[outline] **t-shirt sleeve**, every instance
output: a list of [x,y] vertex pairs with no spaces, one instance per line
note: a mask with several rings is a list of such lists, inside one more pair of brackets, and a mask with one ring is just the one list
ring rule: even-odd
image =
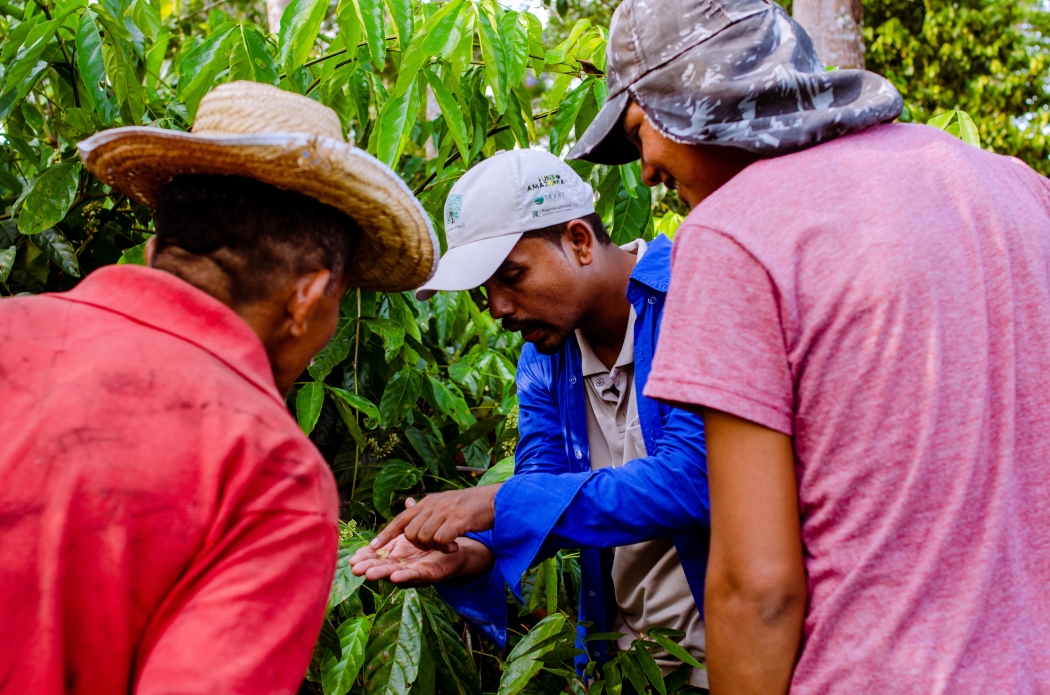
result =
[[782,298],[765,267],[741,245],[721,232],[686,223],[679,231],[675,243],[670,290],[663,316],[656,354],[644,394],[668,402],[701,406],[723,411],[791,436],[794,390],[782,325]]

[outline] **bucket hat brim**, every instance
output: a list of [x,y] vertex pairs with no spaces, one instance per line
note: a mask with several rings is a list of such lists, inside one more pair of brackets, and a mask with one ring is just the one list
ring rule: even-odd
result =
[[101,132],[78,144],[84,165],[104,183],[153,208],[163,187],[180,174],[224,174],[251,178],[284,190],[302,193],[351,216],[363,232],[347,267],[352,287],[386,292],[410,290],[426,282],[435,272],[439,246],[430,219],[405,183],[390,168],[371,155],[338,139],[311,134],[278,132],[238,135],[195,134],[134,125]]
[[569,160],[581,159],[598,164],[607,165],[617,165],[626,164],[638,159],[640,155],[637,149],[626,136],[622,128],[623,119],[630,102],[630,94],[625,90],[615,97],[607,101],[568,155]]

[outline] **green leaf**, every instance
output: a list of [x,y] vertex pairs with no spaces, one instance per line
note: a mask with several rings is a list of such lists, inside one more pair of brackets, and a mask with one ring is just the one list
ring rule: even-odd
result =
[[435,403],[439,409],[447,415],[462,428],[470,428],[476,421],[463,398],[449,389],[445,384],[432,375],[427,375],[434,393]]
[[92,12],[88,10],[83,13],[79,20],[76,37],[76,60],[83,88],[82,95],[86,97],[92,107],[96,109],[107,99],[104,87],[106,76],[101,37]]
[[379,407],[384,428],[397,424],[414,406],[422,391],[422,378],[420,372],[414,368],[409,366],[398,372],[388,383],[383,393]]
[[660,695],[667,695],[666,689],[661,671],[650,651],[643,646],[640,641],[636,641],[635,644],[634,654],[642,670],[652,685]]
[[333,655],[327,656],[322,665],[322,688],[325,695],[345,695],[351,688],[364,662],[371,623],[370,615],[347,620],[340,624],[336,631],[340,645],[341,655],[338,659]]
[[340,316],[335,333],[332,338],[314,357],[308,368],[310,375],[317,381],[323,381],[331,372],[333,368],[347,358],[353,340],[355,328],[357,324],[356,319],[351,319],[345,316]]
[[[127,125],[140,125],[145,111],[145,97],[143,91],[125,50],[124,43],[118,38],[109,35],[103,45],[103,55],[107,75],[117,101],[121,108],[121,115]],[[193,103],[194,112],[197,104]]]
[[463,160],[467,161],[469,154],[469,134],[463,116],[463,109],[452,94],[445,86],[437,75],[427,68],[424,73],[432,89],[453,138]]
[[485,472],[478,481],[477,486],[500,483],[509,479],[514,474],[515,458],[511,456],[496,463]]
[[584,639],[585,642],[598,641],[616,641],[626,633],[616,632],[601,632],[599,633],[592,633],[587,635]]
[[324,387],[338,400],[340,400],[349,406],[365,414],[366,418],[365,426],[371,429],[377,427],[380,421],[380,412],[378,408],[366,398],[351,393],[343,389],[329,386]]
[[131,7],[131,19],[141,32],[152,41],[155,41],[160,31],[162,22],[159,9],[153,6],[149,0],[135,0]]
[[296,413],[298,422],[301,428],[306,434],[310,434],[316,425],[322,408],[324,397],[324,387],[322,383],[315,381],[304,384],[297,395],[296,404]]
[[32,88],[41,72],[48,67],[46,62],[40,60],[44,51],[50,43],[62,19],[57,18],[31,27],[22,46],[8,65],[3,75],[3,86],[0,92],[0,118],[5,119],[14,107]]
[[406,695],[418,674],[423,640],[422,609],[417,589],[408,589],[397,593],[394,598],[377,617],[370,633],[363,677],[365,695]]
[[16,257],[17,249],[14,245],[0,252],[0,283],[6,282],[14,264]]
[[143,266],[147,265],[145,254],[145,248],[148,241],[132,247],[126,250],[117,262],[117,264],[133,264]]
[[670,655],[695,668],[703,669],[706,668],[685,649],[667,637],[650,632],[649,636],[662,646]]
[[550,141],[550,151],[557,156],[561,156],[561,151],[566,143],[570,131],[578,116],[586,94],[592,89],[593,77],[588,77],[578,86],[563,98],[558,106],[558,110],[551,130]]
[[439,59],[447,59],[461,41],[462,22],[459,21],[465,0],[453,0],[435,13],[426,23],[422,31],[423,39],[422,47],[424,52]]
[[286,73],[291,73],[306,61],[313,47],[329,5],[329,0],[292,0],[282,15],[279,32],[279,64]]
[[434,636],[440,660],[437,665],[437,673],[442,692],[451,695],[481,695],[480,683],[475,663],[469,650],[439,607],[431,604],[429,600],[423,599],[423,606],[430,631]]
[[620,695],[622,691],[622,680],[619,668],[617,668],[617,663],[613,662],[608,662],[603,666],[604,680],[607,684],[606,688],[609,695]]
[[386,0],[386,4],[390,11],[397,33],[399,46],[402,51],[406,51],[410,41],[412,40],[414,32],[413,11],[411,0]]
[[230,80],[246,80],[274,85],[278,85],[279,77],[277,67],[273,57],[268,50],[265,38],[255,28],[245,27],[242,23],[232,36],[233,46],[230,56]]
[[647,680],[644,673],[636,659],[633,651],[629,651],[620,653],[619,662],[623,672],[639,694],[646,692],[646,688]]
[[534,626],[518,643],[511,652],[507,659],[497,695],[515,695],[523,689],[544,666],[535,658],[553,649],[555,643],[551,643],[547,648],[531,652],[533,645],[560,632],[565,620],[565,614],[556,613],[546,617]]
[[405,332],[404,328],[392,320],[383,318],[367,318],[362,320],[372,331],[380,336],[383,342],[386,355],[386,361],[390,361],[399,351],[404,342]]
[[926,124],[944,131],[948,125],[950,123],[956,112],[952,110],[928,120]]
[[218,72],[224,69],[227,61],[225,48],[228,40],[238,28],[236,24],[228,23],[216,29],[210,36],[184,56],[178,66],[179,77],[178,96],[184,100],[189,118],[194,118],[200,101],[211,88]]
[[572,660],[577,656],[587,654],[584,651],[573,647],[562,647],[553,650],[543,655],[536,657],[536,660],[546,664],[555,664]]
[[377,71],[382,71],[385,65],[386,55],[384,6],[382,0],[354,0],[363,26],[367,44],[372,61]]
[[412,107],[413,102],[418,103],[416,82],[412,81],[406,92],[399,96],[392,96],[384,105],[377,118],[376,147],[376,157],[389,166],[394,167],[401,154],[406,129],[410,131],[415,121],[415,111]]
[[373,488],[373,500],[376,510],[385,517],[389,518],[394,515],[391,509],[393,498],[397,491],[411,488],[418,484],[424,474],[423,470],[406,461],[395,459],[386,464],[376,477]]
[[30,240],[43,251],[46,256],[66,273],[74,277],[80,277],[80,271],[75,251],[66,237],[59,231],[52,227],[37,234],[29,235]]
[[33,235],[53,226],[64,219],[75,198],[78,186],[80,167],[79,163],[63,162],[44,171],[34,182],[31,190],[25,198],[18,220],[18,229],[22,234]]
[[519,13],[515,12],[508,12],[501,18],[500,26],[506,48],[508,64],[508,84],[512,86],[517,85],[522,81],[526,70],[529,50],[529,40],[527,30]]
[[358,49],[358,44],[361,40],[362,25],[356,4],[353,0],[339,0],[336,12],[336,20],[346,53],[345,60],[353,60],[357,57]]
[[364,583],[365,579],[364,575],[358,576],[353,574],[349,559],[361,548],[368,544],[366,540],[352,539],[346,543],[341,541],[338,553],[336,569],[327,606],[328,612],[347,599]]
[[529,148],[530,139],[528,125],[523,117],[520,102],[516,92],[512,91],[509,96],[507,111],[505,113],[511,129],[519,145],[524,149]]
[[641,236],[646,228],[651,212],[651,189],[644,184],[639,183],[633,191],[634,195],[623,185],[617,192],[614,204],[614,218],[611,233],[614,243],[621,245]]
[[475,13],[478,23],[480,43],[487,77],[492,90],[497,112],[501,114],[505,111],[509,86],[508,74],[509,70],[506,47],[499,31],[499,15],[502,11],[496,3],[491,0],[481,0],[475,4]]
[[960,110],[955,113],[957,113],[957,120],[959,127],[959,137],[965,142],[976,147],[980,148],[980,136],[976,125],[968,113]]
[[341,418],[346,426],[358,449],[364,449],[366,445],[362,432],[356,418],[356,414],[350,406],[346,402],[339,398],[335,398],[334,402]]

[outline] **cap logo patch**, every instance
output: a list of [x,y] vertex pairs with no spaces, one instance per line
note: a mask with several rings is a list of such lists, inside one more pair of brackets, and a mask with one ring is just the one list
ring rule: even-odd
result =
[[537,178],[537,182],[528,184],[527,191],[531,191],[542,188],[560,185],[564,183],[560,174],[548,174]]
[[445,224],[448,225],[454,224],[460,216],[462,208],[462,200],[463,196],[459,194],[452,194],[447,197],[445,208]]

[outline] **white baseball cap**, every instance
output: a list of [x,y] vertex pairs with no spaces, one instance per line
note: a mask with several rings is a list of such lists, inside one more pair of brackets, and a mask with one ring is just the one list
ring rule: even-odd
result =
[[451,189],[444,206],[444,220],[448,251],[441,257],[435,275],[415,292],[418,300],[427,300],[442,290],[467,290],[480,286],[493,275],[525,232],[571,221],[594,212],[593,189],[577,173],[556,156],[540,150],[518,149],[499,153],[468,170]]

